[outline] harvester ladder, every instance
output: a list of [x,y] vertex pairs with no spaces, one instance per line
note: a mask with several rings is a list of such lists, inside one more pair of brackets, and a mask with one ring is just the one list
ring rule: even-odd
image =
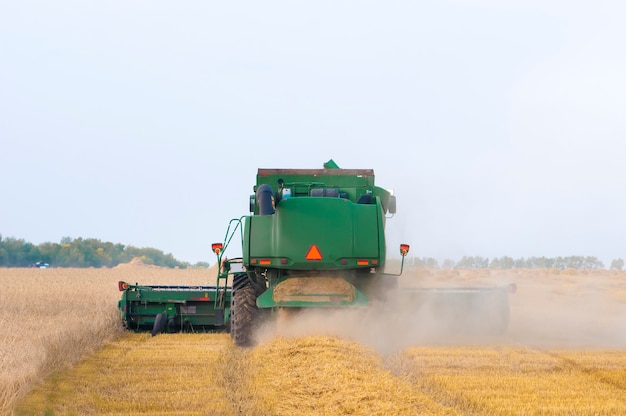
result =
[[240,240],[243,250],[243,226],[242,221],[245,216],[239,218],[231,219],[228,226],[224,240],[223,249],[217,254],[218,270],[218,274],[216,282],[216,295],[215,310],[219,311],[223,314],[225,307],[226,294],[229,288],[228,285],[228,279],[230,274],[230,262],[236,262],[241,263],[243,262],[241,258],[228,260],[222,257],[235,234],[239,229],[240,236]]

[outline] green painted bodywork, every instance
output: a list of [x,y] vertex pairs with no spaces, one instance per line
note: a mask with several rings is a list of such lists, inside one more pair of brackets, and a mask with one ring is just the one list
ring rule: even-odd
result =
[[[215,286],[151,286],[129,285],[127,289],[122,292],[122,296],[118,303],[121,319],[126,328],[139,331],[152,329],[157,315],[165,312],[168,322],[168,331],[204,331],[224,328],[229,319],[231,294],[230,288],[219,289]],[[220,305],[225,306],[220,311]],[[224,319],[220,318],[223,312]]]
[[[372,205],[356,204],[346,199],[332,198],[293,197],[279,202],[273,215],[251,216],[246,219],[244,235],[248,237],[244,245],[244,263],[248,267],[254,266],[253,260],[270,259],[272,268],[298,270],[327,270],[346,269],[372,266],[357,266],[357,259],[377,260],[379,266],[384,266],[385,254],[382,211],[378,198]],[[322,259],[314,261],[304,259],[313,244],[319,249]]]
[[[245,225],[243,251],[244,264],[248,267],[254,267],[253,259],[271,259],[271,268],[299,270],[326,270],[347,269],[371,266],[357,266],[357,259],[377,260],[377,268],[384,267],[385,257],[384,214],[389,203],[390,192],[374,185],[374,172],[368,169],[259,169],[255,191],[263,184],[270,185],[274,191],[276,212],[272,215],[258,215],[259,209],[255,205],[255,214],[246,218]],[[317,261],[306,261],[305,256],[312,244],[316,244],[324,258]],[[315,189],[334,189],[340,197],[322,197],[310,196]],[[371,194],[371,203],[357,203],[360,196]],[[291,189],[290,198],[282,197],[283,189]],[[286,263],[279,261],[286,258]],[[347,264],[340,263],[345,259]]]
[[[339,307],[364,306],[368,304],[372,294],[369,288],[379,278],[388,279],[391,285],[394,278],[384,275],[386,248],[384,229],[387,214],[392,208],[395,213],[395,200],[389,191],[375,185],[373,169],[339,169],[332,160],[326,163],[326,169],[258,169],[256,186],[252,189],[256,192],[262,185],[271,186],[275,211],[270,215],[260,215],[261,210],[255,196],[251,196],[251,215],[242,218],[243,228],[242,261],[248,273],[264,276],[267,283],[267,290],[258,297],[257,305],[262,308],[289,307]],[[348,301],[328,293],[308,293],[292,296],[292,300],[279,302],[274,299],[274,288],[285,280],[295,277],[315,278],[320,276],[344,279],[354,287],[354,296]],[[321,258],[307,259],[307,252],[317,249]],[[297,300],[299,295],[307,300]]]

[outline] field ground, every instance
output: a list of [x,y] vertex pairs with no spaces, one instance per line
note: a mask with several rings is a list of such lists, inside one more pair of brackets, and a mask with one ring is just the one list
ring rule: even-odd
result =
[[414,271],[402,285],[483,285],[517,283],[518,292],[511,296],[511,325],[508,334],[488,337],[443,337],[432,329],[433,322],[415,322],[393,334],[382,330],[393,326],[384,315],[367,326],[347,319],[345,325],[330,325],[342,321],[334,315],[320,325],[315,315],[294,320],[280,330],[265,331],[257,348],[236,349],[227,334],[173,334],[154,336],[121,331],[116,310],[118,279],[149,284],[210,284],[215,271],[199,270],[168,270],[130,265],[113,269],[1,269],[0,316],[5,327],[0,337],[0,414],[35,415],[73,415],[214,414],[218,415],[379,414],[473,414],[626,415],[626,274],[618,272],[532,271]]

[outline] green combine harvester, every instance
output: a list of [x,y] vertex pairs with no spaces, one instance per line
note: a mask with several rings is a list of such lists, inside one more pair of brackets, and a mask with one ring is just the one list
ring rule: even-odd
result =
[[[254,333],[262,321],[279,309],[328,308],[366,308],[382,304],[410,305],[418,309],[426,304],[444,304],[443,300],[452,298],[458,307],[453,309],[452,320],[462,317],[472,305],[480,303],[487,314],[495,317],[493,327],[502,331],[508,324],[508,287],[441,289],[398,289],[398,281],[410,246],[400,244],[401,263],[399,274],[384,273],[386,257],[385,221],[396,213],[396,198],[391,192],[375,185],[373,169],[341,169],[331,160],[321,169],[259,169],[256,184],[250,197],[250,214],[230,221],[223,243],[214,243],[212,248],[220,265],[216,285],[202,288],[119,285],[124,294],[118,305],[126,328],[138,330],[151,329],[153,333],[191,329],[228,329],[238,346],[254,345]],[[225,252],[234,237],[241,242],[242,257],[227,259]]]

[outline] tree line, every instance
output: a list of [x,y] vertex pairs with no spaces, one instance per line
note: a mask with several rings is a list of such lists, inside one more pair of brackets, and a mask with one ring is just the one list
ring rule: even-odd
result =
[[[3,238],[0,234],[0,267],[31,267],[37,264],[48,264],[52,267],[113,267],[121,263],[128,263],[134,258],[140,258],[146,264],[172,268],[186,268],[191,266],[189,263],[177,260],[170,254],[166,254],[162,251],[154,248],[140,248],[129,245],[102,241],[98,239],[88,238],[90,239],[63,237],[59,243],[47,242],[37,245],[12,237]],[[197,263],[195,267],[207,267],[209,263]]]
[[[46,263],[53,267],[113,267],[121,263],[128,263],[134,258],[140,258],[145,264],[171,268],[208,267],[210,263],[202,262],[192,265],[187,262],[176,260],[173,255],[154,248],[139,248],[118,243],[104,242],[98,239],[90,239],[63,237],[59,243],[47,242],[37,245],[12,237],[3,238],[0,233],[0,267],[28,267],[40,263]],[[481,268],[502,269],[569,269],[567,268],[594,270],[605,269],[605,265],[597,257],[589,256],[541,257],[514,258],[506,256],[491,259],[479,256],[465,256],[457,261],[446,259],[441,262],[431,257],[413,257],[405,259],[408,267],[420,267],[438,269],[477,269]],[[625,264],[623,259],[619,258],[611,262],[609,269],[622,271]]]
[[[465,256],[457,261],[446,259],[440,263],[434,258],[430,257],[414,258],[408,259],[408,265],[415,267],[454,269],[476,269],[480,268],[503,269],[547,269],[554,268],[563,270],[569,268],[587,270],[596,270],[605,269],[604,263],[594,256],[589,256],[541,257],[514,258],[507,256],[491,259],[478,256]],[[620,258],[612,260],[609,270],[623,270],[624,266],[624,260]]]

